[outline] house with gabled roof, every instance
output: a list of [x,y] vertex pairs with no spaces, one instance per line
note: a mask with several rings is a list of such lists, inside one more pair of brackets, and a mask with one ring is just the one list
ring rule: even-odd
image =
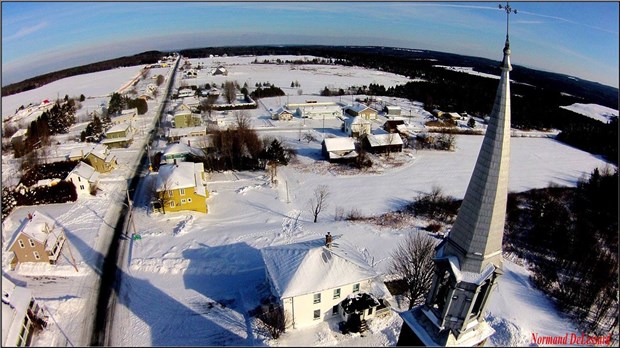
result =
[[359,155],[356,149],[355,142],[353,138],[347,137],[338,137],[336,138],[327,138],[323,140],[322,145],[322,151],[325,158],[331,162],[355,160]]
[[180,109],[174,113],[174,127],[177,128],[196,127],[202,125],[202,120],[200,115],[194,115],[190,110]]
[[80,161],[73,170],[69,173],[65,179],[65,181],[71,182],[75,185],[78,196],[86,196],[91,194],[95,190],[97,185],[99,181],[99,173],[91,166],[84,162]]
[[121,148],[129,146],[133,140],[133,135],[134,129],[130,124],[126,123],[122,123],[113,126],[105,132],[105,138],[100,142],[112,148]]
[[356,104],[345,107],[344,110],[345,114],[353,117],[358,116],[366,120],[370,120],[377,119],[378,113],[376,110],[365,105],[360,103],[356,103]]
[[371,134],[371,122],[359,116],[354,117],[349,117],[345,119],[344,124],[344,130],[349,136],[357,138],[362,136],[366,134]]
[[176,162],[184,162],[187,158],[192,156],[200,158],[200,157],[204,157],[204,152],[197,148],[181,143],[173,143],[167,145],[162,152],[161,163],[169,164],[173,164]]
[[372,153],[384,153],[397,152],[401,152],[404,144],[402,139],[398,133],[390,133],[386,134],[367,134],[362,140],[362,146],[368,151]]
[[115,155],[111,153],[107,145],[101,144],[97,144],[92,150],[87,153],[84,157],[97,172],[102,173],[107,173],[115,169],[118,165],[117,159]]
[[157,196],[157,204],[154,204],[154,209],[161,210],[164,212],[173,212],[185,210],[190,210],[207,213],[206,199],[208,198],[208,193],[204,181],[204,167],[203,163],[181,162],[177,162],[173,164],[160,165],[155,188]]
[[271,118],[274,120],[284,120],[288,121],[293,119],[293,113],[286,108],[282,106],[275,111],[271,112]]
[[46,262],[51,264],[55,264],[61,252],[61,250],[66,240],[64,229],[53,219],[47,215],[37,211],[33,213],[29,214],[28,218],[24,220],[14,235],[12,240],[9,244],[7,251],[13,253],[12,266],[22,262]]
[[32,294],[32,290],[21,286],[18,286],[3,274],[2,277],[2,339],[1,343],[2,347],[13,346],[19,347],[24,346],[30,346],[34,336],[36,327],[46,327],[48,318],[43,309],[35,299]]
[[197,126],[195,127],[173,128],[168,128],[165,135],[168,141],[172,142],[173,141],[179,141],[184,138],[201,138],[207,135],[206,129],[208,128],[205,126]]
[[138,113],[137,108],[131,108],[133,109],[122,110],[118,116],[111,117],[111,122],[116,125],[119,124],[126,123],[130,123],[136,120]]
[[[266,276],[272,293],[284,311],[288,326],[295,328],[310,326],[333,318],[340,321],[345,314],[343,304],[348,307],[354,294],[370,292],[373,288],[373,280],[378,274],[359,257],[355,258],[352,250],[343,250],[333,242],[333,238],[329,232],[324,240],[320,239],[292,244],[272,246],[261,249],[262,257],[265,263]],[[372,308],[370,316],[381,303],[371,303],[370,307],[364,308],[364,315],[368,314],[368,308]]]

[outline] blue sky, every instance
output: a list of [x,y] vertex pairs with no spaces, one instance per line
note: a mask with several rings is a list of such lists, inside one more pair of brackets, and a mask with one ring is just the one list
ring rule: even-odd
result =
[[[506,14],[497,8],[500,2],[379,2],[58,2],[2,2],[2,86],[51,71],[150,50],[167,50],[210,46],[278,44],[375,45],[435,50],[501,60],[505,31]],[[519,12],[510,18],[511,60],[513,64],[544,70],[563,73],[617,87],[619,76],[619,4],[615,2],[511,2],[510,6]]]

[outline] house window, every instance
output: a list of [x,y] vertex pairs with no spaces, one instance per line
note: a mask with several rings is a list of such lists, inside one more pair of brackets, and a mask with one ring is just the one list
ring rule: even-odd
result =
[[181,205],[185,204],[186,202],[186,200],[185,199],[181,199]]
[[29,238],[28,240],[31,247],[35,247],[35,244],[33,240]]
[[187,198],[187,202],[190,203],[192,202],[192,199],[191,198]]
[[313,320],[317,320],[320,319],[320,310],[314,310],[313,316]]
[[373,307],[369,307],[371,308],[368,308],[368,315],[372,315],[373,311]]
[[339,288],[337,289],[335,289],[333,295],[333,299],[337,299],[340,298],[341,294],[341,289]]
[[21,248],[25,248],[25,246],[24,242],[20,239],[19,238],[18,243],[20,247]]
[[318,294],[314,294],[313,303],[316,304],[321,302],[321,295],[319,292]]
[[168,192],[168,197],[172,197],[173,195],[173,191],[171,190],[166,191]]
[[181,196],[185,195],[185,189],[181,188],[183,189],[180,189],[180,194]]
[[337,315],[339,312],[338,305],[334,305],[336,306],[333,306],[332,311],[332,315]]
[[353,287],[353,293],[358,292],[359,292],[360,288],[360,284],[358,283],[356,284],[354,284]]
[[171,201],[169,204],[170,208],[173,208],[175,205],[174,201]]
[[85,189],[84,185],[80,185],[80,189],[83,190]]
[[40,255],[38,251],[33,251],[34,258],[37,260],[41,259],[40,258]]

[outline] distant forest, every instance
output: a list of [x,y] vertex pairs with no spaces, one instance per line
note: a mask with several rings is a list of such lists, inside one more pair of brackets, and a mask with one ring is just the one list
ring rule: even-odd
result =
[[[475,71],[499,75],[499,61],[481,58],[424,50],[416,50],[382,47],[334,46],[238,46],[234,47],[214,47],[180,50],[181,55],[190,58],[202,58],[211,55],[312,55],[329,59],[330,64],[365,67],[425,80],[422,82],[410,82],[394,87],[374,86],[372,93],[424,102],[427,109],[438,108],[444,111],[466,112],[473,115],[484,116],[490,113],[496,92],[497,80],[436,67],[432,65],[444,65],[473,67]],[[618,164],[617,140],[618,136],[617,121],[606,124],[561,108],[574,103],[594,103],[618,110],[618,89],[593,82],[574,78],[566,75],[535,70],[512,64],[511,79],[517,83],[511,83],[512,99],[512,127],[519,129],[548,129],[553,128],[561,130],[558,140],[594,154],[604,155],[611,162]],[[149,51],[137,55],[119,58],[47,74],[3,87],[2,96],[8,95],[36,88],[61,78],[125,66],[154,63],[169,52]],[[502,50],[498,47],[498,59]],[[326,64],[324,59],[317,64]]]

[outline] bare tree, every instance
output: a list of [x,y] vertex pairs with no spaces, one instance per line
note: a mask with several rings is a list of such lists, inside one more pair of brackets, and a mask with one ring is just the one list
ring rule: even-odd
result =
[[158,185],[158,178],[154,178],[156,179],[152,181],[151,191],[151,195],[155,201],[159,203],[164,214],[166,213],[165,209],[166,205],[167,205],[174,201],[171,189],[169,188],[173,186],[169,179],[160,187]]
[[285,332],[286,328],[290,323],[290,318],[281,306],[276,306],[262,313],[257,316],[259,320],[258,326],[266,330],[271,335],[273,339],[278,339],[281,334]]
[[431,285],[434,271],[434,264],[432,259],[435,254],[435,249],[436,243],[434,239],[426,234],[418,233],[408,235],[392,254],[393,259],[390,268],[391,273],[401,277],[406,284],[406,293],[403,295],[410,300],[409,309],[416,305],[423,303]]
[[226,81],[224,85],[224,95],[226,99],[229,104],[234,102],[236,98],[236,91],[237,89],[235,85],[235,82],[230,81]]
[[309,206],[314,218],[314,223],[316,223],[320,212],[324,210],[328,206],[327,199],[329,196],[329,188],[325,185],[319,185],[314,191],[314,195],[308,202]]
[[213,109],[214,99],[210,97],[208,97],[206,98],[201,100],[200,103],[200,107],[201,111],[208,113],[209,118],[211,118],[212,111]]

